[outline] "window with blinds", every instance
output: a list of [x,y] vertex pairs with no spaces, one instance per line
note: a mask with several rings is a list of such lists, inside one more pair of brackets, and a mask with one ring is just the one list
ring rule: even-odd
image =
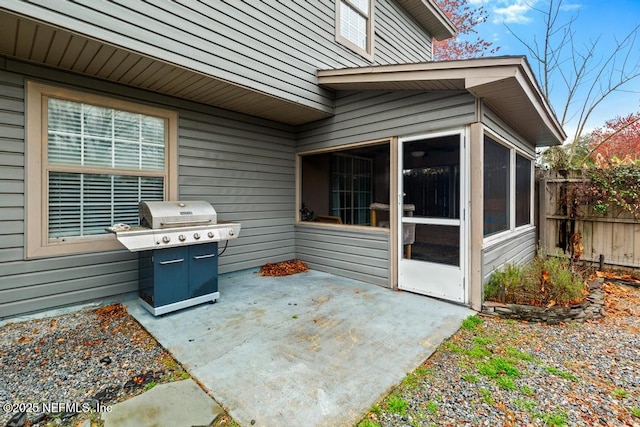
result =
[[[105,233],[105,228],[115,223],[138,224],[138,201],[143,200],[163,200],[164,194],[163,177],[165,161],[165,121],[160,118],[49,97],[48,102],[47,156],[49,169],[48,176],[49,197],[48,204],[49,227],[48,234],[51,239],[73,236],[82,236]],[[148,176],[139,176],[137,171],[144,171]]]
[[337,4],[338,8],[336,19],[337,27],[337,40],[346,46],[361,54],[371,60],[373,53],[373,22],[372,12],[373,10],[373,0],[338,0]]
[[177,198],[177,113],[169,110],[37,83],[28,82],[28,126],[29,132],[27,156],[28,176],[27,204],[28,215],[27,256],[41,256],[103,250],[118,249],[117,241],[104,229],[116,223],[138,224],[138,202]]

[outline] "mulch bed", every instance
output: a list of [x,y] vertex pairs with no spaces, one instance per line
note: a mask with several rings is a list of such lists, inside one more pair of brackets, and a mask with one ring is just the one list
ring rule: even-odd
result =
[[308,271],[308,266],[304,262],[297,260],[294,259],[290,260],[277,263],[268,263],[262,266],[260,270],[260,274],[264,276],[283,276],[295,274]]

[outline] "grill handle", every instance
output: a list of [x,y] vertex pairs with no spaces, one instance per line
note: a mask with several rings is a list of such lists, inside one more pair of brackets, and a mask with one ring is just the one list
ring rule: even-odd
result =
[[170,264],[179,263],[184,261],[184,258],[180,259],[176,259],[172,260],[164,261],[159,262],[160,265],[165,265]]
[[175,221],[161,222],[161,226],[170,225],[168,226],[175,225],[180,226],[190,224],[188,225],[199,224],[208,224],[212,222],[211,218],[206,220],[200,220],[180,221]]
[[208,258],[212,258],[216,256],[216,254],[205,254],[207,255],[194,256],[193,258],[196,260],[204,259]]

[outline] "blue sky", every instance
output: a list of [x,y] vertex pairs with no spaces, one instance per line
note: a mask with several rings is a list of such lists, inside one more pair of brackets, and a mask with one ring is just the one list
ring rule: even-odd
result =
[[[615,42],[615,38],[621,39],[640,23],[640,0],[564,0],[562,14],[559,19],[563,22],[577,13],[577,19],[573,26],[576,39],[581,44],[600,37],[599,50],[596,55],[600,57],[608,53]],[[489,15],[488,21],[477,28],[481,37],[500,47],[497,55],[512,55],[527,54],[527,50],[507,29],[506,24],[520,37],[528,41],[533,40],[534,34],[543,34],[544,26],[542,15],[533,9],[547,9],[549,0],[469,0],[470,4],[483,6]],[[622,91],[612,96],[595,111],[588,123],[588,129],[601,126],[608,119],[618,116],[640,111],[640,77],[622,88]],[[557,111],[567,98],[562,94],[561,82],[553,82],[558,89],[552,92],[551,103]],[[640,34],[633,51],[633,61],[637,63],[640,59]],[[570,123],[564,127],[569,135],[573,134],[576,128]],[[536,68],[530,57],[532,68]]]

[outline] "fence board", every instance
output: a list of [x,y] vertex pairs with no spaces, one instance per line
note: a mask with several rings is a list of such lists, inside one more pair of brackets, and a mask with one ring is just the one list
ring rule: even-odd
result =
[[539,191],[544,192],[545,202],[546,213],[541,213],[541,221],[545,221],[545,227],[540,227],[543,232],[539,237],[540,245],[549,253],[553,253],[560,249],[569,254],[571,243],[571,236],[574,232],[580,234],[583,247],[583,260],[598,262],[600,255],[604,255],[606,264],[630,267],[640,267],[640,222],[629,213],[614,209],[607,215],[599,215],[590,205],[581,205],[572,209],[567,203],[567,196],[568,186],[588,182],[582,175],[581,171],[572,171],[564,172],[552,170],[540,172],[543,176],[539,180]]

